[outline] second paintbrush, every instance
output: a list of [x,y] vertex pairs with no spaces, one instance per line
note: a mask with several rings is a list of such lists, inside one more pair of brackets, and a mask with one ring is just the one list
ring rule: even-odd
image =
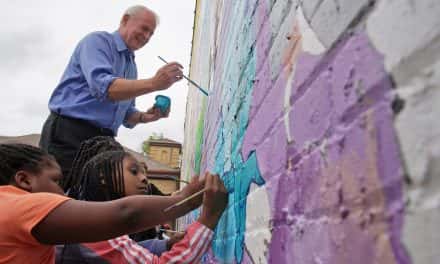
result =
[[176,207],[181,205],[191,199],[204,193],[206,190],[204,187],[203,189],[197,192],[182,200],[164,209],[163,212],[166,212]]

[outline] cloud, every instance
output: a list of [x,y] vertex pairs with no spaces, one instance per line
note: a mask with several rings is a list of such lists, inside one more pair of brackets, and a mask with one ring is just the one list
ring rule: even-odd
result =
[[0,36],[0,49],[2,52],[2,60],[0,64],[0,68],[1,72],[13,73],[26,68],[31,67],[46,54],[49,53],[49,35],[48,31],[35,28],[28,29],[30,30],[15,32],[3,32]]
[[[3,8],[3,21],[0,25],[0,48],[2,55],[0,62],[0,78],[2,78],[2,95],[0,101],[2,108],[0,112],[0,135],[21,135],[31,133],[39,133],[48,113],[47,105],[50,95],[60,79],[76,44],[88,32],[99,30],[115,31],[123,11],[131,5],[139,4],[138,0],[114,1],[101,0],[87,1],[83,0],[73,1],[61,0],[57,1],[47,0],[38,1],[13,1]],[[195,0],[185,1],[166,0],[156,1],[146,0],[145,4],[157,12],[161,18],[161,23],[150,43],[136,54],[136,61],[138,66],[139,78],[150,78],[164,64],[156,58],[159,54],[169,60],[176,60],[182,63],[187,74],[190,58],[193,20]],[[118,139],[125,145],[138,150],[141,143],[153,132],[163,133],[167,137],[180,141],[183,140],[184,122],[188,85],[183,81],[160,93],[172,97],[172,111],[169,118],[149,124],[141,125],[133,129],[121,128]],[[136,102],[140,110],[146,109],[153,104],[156,93],[139,97]]]

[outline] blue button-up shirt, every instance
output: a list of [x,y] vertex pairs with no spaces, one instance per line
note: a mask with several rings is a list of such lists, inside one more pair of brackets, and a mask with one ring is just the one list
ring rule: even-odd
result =
[[53,92],[49,102],[49,109],[59,114],[88,121],[98,127],[111,129],[116,136],[121,124],[129,128],[133,127],[126,122],[131,114],[138,111],[135,107],[135,100],[113,101],[108,98],[108,88],[116,78],[137,79],[137,71],[133,52],[129,50],[117,31],[111,34],[107,32],[94,32],[89,34],[78,43],[63,75],[60,82]]

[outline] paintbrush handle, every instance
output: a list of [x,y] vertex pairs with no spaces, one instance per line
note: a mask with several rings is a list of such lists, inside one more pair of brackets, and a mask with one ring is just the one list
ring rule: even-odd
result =
[[165,63],[168,64],[168,62],[160,56],[158,56],[159,59]]
[[175,179],[175,181],[180,182],[182,182],[186,184],[189,184],[191,182],[181,179]]
[[173,233],[185,233],[185,231],[170,230],[168,229],[158,229],[161,231]]
[[192,84],[198,88],[201,92],[207,96],[208,96],[208,93],[197,84],[186,76],[185,75],[181,75]]
[[175,207],[179,206],[184,203],[193,198],[201,194],[203,194],[206,190],[204,187],[203,189],[197,192],[182,200],[164,209],[163,211],[166,212],[170,210]]
[[178,206],[197,196],[199,196],[199,195],[204,193],[206,190],[205,188],[197,192],[182,200],[176,203],[174,206]]
[[[208,96],[208,92],[202,88],[196,83],[189,78],[185,75],[183,74],[182,76],[188,81],[196,87],[204,94],[207,96]],[[159,59],[165,63],[168,64],[168,62],[160,56],[158,56]]]

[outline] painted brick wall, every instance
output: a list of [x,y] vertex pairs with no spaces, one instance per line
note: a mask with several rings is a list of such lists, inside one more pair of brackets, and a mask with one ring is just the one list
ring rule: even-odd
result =
[[[440,237],[437,226],[440,221],[440,122],[440,2],[436,0],[376,0],[291,0],[197,1],[190,76],[210,92],[208,98],[194,88],[189,89],[186,118],[182,176],[188,179],[193,175],[208,170],[220,174],[229,191],[229,205],[218,226],[212,246],[203,262],[210,263],[440,263],[438,248]],[[179,221],[182,226],[197,218],[197,211]]]

